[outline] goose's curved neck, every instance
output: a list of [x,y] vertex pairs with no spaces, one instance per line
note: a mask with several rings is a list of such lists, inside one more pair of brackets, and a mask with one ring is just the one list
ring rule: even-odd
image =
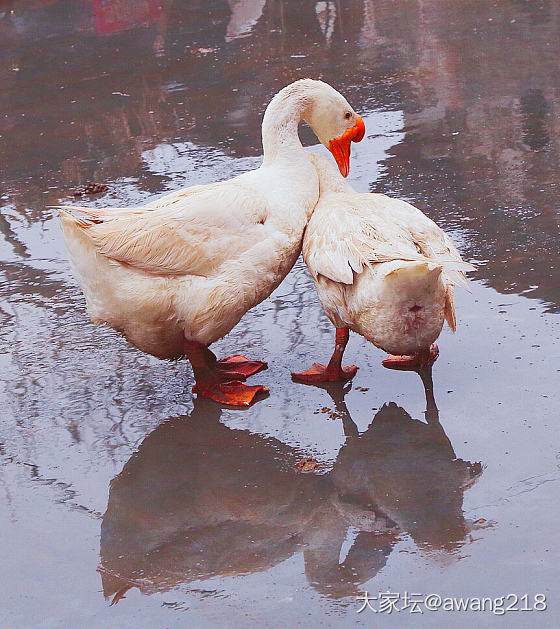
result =
[[309,97],[297,89],[289,89],[294,87],[289,86],[276,94],[266,109],[262,125],[262,137],[264,157],[264,162],[268,163],[280,155],[289,151],[303,149],[298,133],[298,125],[303,118],[310,105]]

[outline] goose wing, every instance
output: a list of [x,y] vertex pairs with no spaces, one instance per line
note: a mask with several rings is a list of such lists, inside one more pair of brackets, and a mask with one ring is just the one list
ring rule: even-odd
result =
[[463,261],[459,252],[449,236],[433,221],[422,212],[407,202],[382,195],[368,195],[374,197],[379,197],[376,201],[383,205],[384,210],[406,235],[407,240],[413,244],[417,251],[429,261],[443,266],[444,281],[449,284],[459,284],[470,292],[465,272],[476,268],[471,264]]
[[198,186],[166,195],[145,207],[120,209],[116,208],[87,208],[68,206],[58,208],[64,220],[72,222],[75,228],[83,230],[99,254],[116,261],[157,275],[210,275],[227,260],[238,258],[266,237],[267,201],[253,190],[234,182],[224,182],[207,186]]
[[432,254],[435,247],[429,244],[433,238],[430,232],[433,226],[443,234],[439,228],[419,211],[409,206],[430,223],[416,227],[410,225],[410,215],[407,220],[393,214],[385,201],[394,201],[383,195],[361,194],[330,194],[321,199],[313,214],[306,231],[303,249],[304,258],[313,276],[322,275],[334,281],[349,284],[353,283],[354,273],[358,274],[372,264],[397,260],[454,263],[459,266],[464,265],[453,246],[453,252],[447,247],[438,243],[437,251],[442,255]]

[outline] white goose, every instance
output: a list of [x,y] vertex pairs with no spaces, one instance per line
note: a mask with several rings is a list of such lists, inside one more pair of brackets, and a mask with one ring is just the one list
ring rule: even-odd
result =
[[59,207],[65,237],[76,276],[86,296],[88,311],[94,323],[105,323],[122,333],[135,347],[161,358],[187,357],[192,365],[196,382],[193,391],[222,403],[247,406],[264,387],[243,385],[240,381],[266,367],[265,362],[249,360],[239,354],[219,362],[207,346],[226,335],[248,310],[267,298],[290,271],[300,252],[303,232],[319,195],[318,177],[309,154],[304,150],[298,136],[299,121],[306,120],[324,145],[331,150],[344,177],[348,172],[351,141],[359,141],[364,135],[363,121],[338,92],[325,83],[305,78],[282,89],[272,100],[265,113],[262,128],[264,159],[261,167],[226,181],[183,189],[164,196],[143,208],[107,209]]
[[414,371],[431,365],[437,357],[438,349],[434,342],[439,336],[445,318],[454,332],[456,325],[454,298],[454,284],[460,284],[468,289],[464,271],[475,268],[464,262],[449,237],[418,209],[403,201],[380,194],[358,194],[340,176],[327,160],[315,154],[313,158],[320,180],[320,199],[306,228],[303,246],[303,257],[313,278],[321,304],[336,329],[335,349],[328,366],[316,363],[307,371],[292,374],[293,380],[309,383],[352,379],[357,370],[357,366],[342,367],[341,361],[351,328],[378,347],[393,355],[383,361],[385,367]]

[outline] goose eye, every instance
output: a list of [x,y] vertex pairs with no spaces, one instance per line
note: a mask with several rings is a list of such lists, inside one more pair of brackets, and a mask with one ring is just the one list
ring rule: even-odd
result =
[[345,118],[348,119],[350,119],[352,115],[351,112],[346,112],[345,114]]

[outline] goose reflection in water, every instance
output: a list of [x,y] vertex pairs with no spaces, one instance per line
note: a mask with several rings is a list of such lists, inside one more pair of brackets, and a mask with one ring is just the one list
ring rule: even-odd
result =
[[[276,439],[223,425],[220,421],[221,408],[209,401],[198,398],[190,417],[168,420],[152,432],[111,483],[108,505],[101,527],[101,572],[104,594],[117,602],[132,586],[147,594],[166,591],[185,583],[221,576],[234,576],[267,570],[298,552],[303,552],[307,580],[318,591],[329,597],[352,596],[384,567],[395,544],[407,533],[419,547],[450,557],[465,541],[474,524],[463,518],[463,491],[474,483],[483,470],[481,464],[458,460],[433,408],[427,415],[428,423],[414,419],[394,402],[382,406],[365,432],[360,434],[345,405],[343,391],[330,391],[343,422],[346,439],[329,473],[304,475],[295,467],[303,452]],[[343,562],[338,559],[350,529],[357,534]]]

